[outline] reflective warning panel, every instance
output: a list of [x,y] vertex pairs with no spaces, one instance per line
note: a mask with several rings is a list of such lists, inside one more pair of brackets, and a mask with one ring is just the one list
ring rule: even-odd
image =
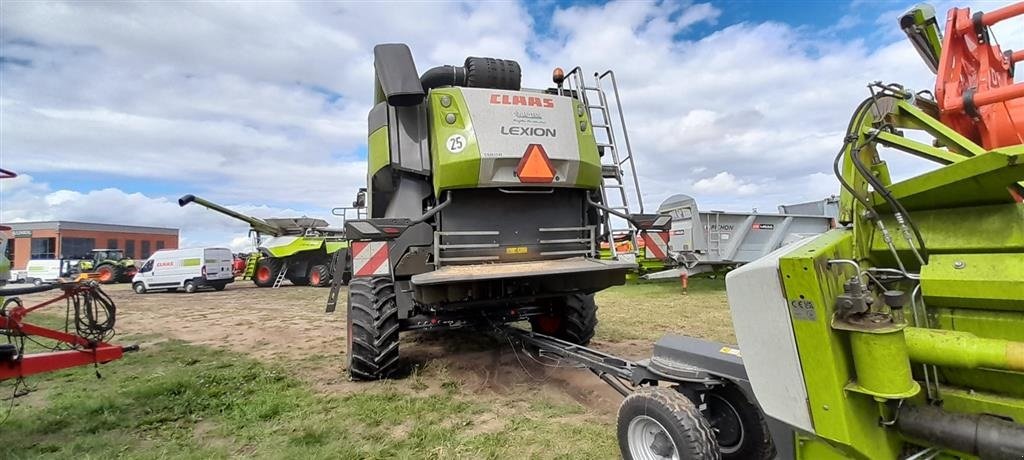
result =
[[555,170],[543,146],[539,144],[529,144],[516,170],[517,176],[522,183],[549,183],[554,180]]

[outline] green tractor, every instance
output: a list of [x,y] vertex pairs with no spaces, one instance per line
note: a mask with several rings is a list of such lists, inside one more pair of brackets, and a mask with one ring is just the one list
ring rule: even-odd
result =
[[[325,220],[306,217],[262,219],[245,215],[192,195],[185,195],[178,200],[179,206],[194,203],[250,224],[250,232],[257,242],[257,251],[247,258],[242,280],[251,279],[257,287],[278,287],[286,279],[295,285],[308,285],[316,287],[325,287],[330,285],[335,276],[333,258],[339,258],[343,267],[348,254],[348,244],[343,230],[330,228]],[[336,276],[338,283],[347,284],[350,274],[339,270],[340,276]]]
[[[597,323],[595,292],[624,282],[627,272],[636,269],[636,254],[611,251],[606,259],[599,256],[601,244],[622,231],[635,241],[642,230],[666,229],[670,217],[644,213],[620,108],[616,122],[610,115],[610,89],[614,89],[614,74],[606,71],[587,84],[579,67],[567,73],[555,68],[553,89],[522,89],[519,63],[508,60],[469,57],[463,66],[440,66],[418,74],[409,48],[402,43],[375,46],[375,106],[369,111],[368,176],[365,219],[347,220],[344,231],[352,241],[350,268],[354,276],[348,290],[348,370],[352,379],[376,379],[388,376],[398,368],[399,331],[463,327],[529,321],[534,329],[580,345],[590,341]],[[333,289],[326,310],[334,311],[339,289]],[[640,213],[631,213],[628,197],[634,194]]]
[[93,273],[97,275],[97,280],[103,284],[108,284],[124,282],[131,282],[132,278],[137,273],[137,268],[133,259],[126,257],[124,251],[120,249],[94,249],[87,254],[77,257],[77,264],[71,268],[71,274],[84,273]]

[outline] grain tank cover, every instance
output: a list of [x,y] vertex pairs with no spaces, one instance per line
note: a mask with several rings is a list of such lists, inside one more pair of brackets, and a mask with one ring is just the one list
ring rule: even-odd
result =
[[517,177],[516,172],[521,160],[532,145],[539,145],[546,155],[554,172],[554,179],[544,186],[572,186],[576,184],[580,165],[580,142],[573,98],[544,93],[472,88],[459,88],[466,102],[480,154],[479,185],[486,186],[520,185],[524,182]]

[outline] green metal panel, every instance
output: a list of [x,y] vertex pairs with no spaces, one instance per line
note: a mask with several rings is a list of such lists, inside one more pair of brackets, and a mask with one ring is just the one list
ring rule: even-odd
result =
[[[1024,252],[1024,205],[1016,203],[949,209],[928,210],[912,212],[911,217],[922,233],[928,249],[932,254],[947,253],[969,253]],[[871,227],[871,249],[873,258],[885,259],[887,263],[893,263],[888,249],[880,234]],[[905,261],[913,261],[913,256],[905,239],[896,237],[894,243]],[[896,230],[897,226],[894,216],[883,216],[883,220],[888,228]]]
[[298,237],[286,244],[271,247],[263,246],[268,252],[275,257],[287,257],[302,252],[314,250],[320,250],[324,245],[324,238]]
[[326,241],[326,251],[328,254],[332,254],[337,251],[341,249],[347,249],[349,245],[347,240],[343,241]]
[[[845,332],[833,330],[830,321],[836,296],[842,292],[842,283],[850,276],[849,271],[827,266],[827,260],[850,257],[853,250],[853,234],[848,230],[836,229],[780,259],[779,263],[785,294],[791,305],[795,302],[812,306],[814,311],[813,320],[807,315],[793,316],[793,327],[804,375],[813,424],[817,435],[828,440],[848,457],[873,458],[895,458],[900,448],[900,439],[878,425],[879,411],[877,403],[871,396],[845,390],[846,385],[855,379],[849,340]],[[807,444],[811,452],[806,455],[825,454],[829,450]]]
[[600,187],[602,181],[601,172],[601,161],[592,126],[586,109],[579,100],[573,99],[573,111],[576,116],[576,125],[585,126],[584,130],[576,129],[578,139],[580,163],[576,183],[577,187],[592,189]]
[[922,291],[927,304],[934,306],[981,308],[1001,310],[1024,310],[1024,253],[1009,253],[1007,254],[950,254],[932,255],[927,265],[922,267],[921,276]]
[[[430,90],[428,102],[428,115],[430,126],[430,149],[432,153],[433,183],[435,195],[446,189],[473,188],[478,186],[480,171],[480,153],[468,108],[459,88],[451,87]],[[447,140],[454,135],[460,135],[465,138],[466,146],[458,153],[450,152],[446,145]],[[442,104],[442,97],[450,98],[450,106],[445,108]],[[450,113],[456,117],[454,123],[448,123],[446,118]]]
[[843,450],[831,445],[820,438],[807,437],[798,435],[796,441],[795,455],[797,459],[806,460],[845,460],[851,458],[852,455]]
[[[908,210],[950,208],[996,204],[1014,202],[1007,188],[1017,182],[1024,181],[1024,145],[988,152],[891,185],[889,189],[893,196],[897,200]],[[873,192],[871,199],[877,211],[884,212],[891,212],[888,205],[879,193]]]
[[384,126],[379,128],[369,135],[368,142],[368,171],[370,178],[380,170],[390,164],[389,138],[388,133],[388,126]]
[[1024,424],[1024,408],[1019,397],[1009,397],[1002,395],[970,389],[952,387],[943,385],[939,389],[943,402],[943,407],[947,410],[963,413],[988,414],[1011,418],[1018,423]]

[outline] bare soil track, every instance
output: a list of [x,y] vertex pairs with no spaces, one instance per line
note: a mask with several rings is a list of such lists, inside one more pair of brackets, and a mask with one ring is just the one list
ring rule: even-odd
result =
[[[603,417],[613,414],[622,398],[588,371],[548,360],[538,360],[491,334],[470,330],[439,332],[403,333],[401,345],[403,370],[397,381],[388,383],[361,383],[348,381],[345,369],[345,308],[331,314],[323,312],[328,289],[285,285],[278,289],[257,288],[247,281],[237,281],[221,292],[205,291],[189,294],[180,291],[136,294],[125,284],[103,287],[117,303],[117,342],[140,340],[144,356],[146,345],[170,338],[183,340],[194,344],[225,348],[285,367],[320,391],[333,394],[357,392],[379,385],[394,385],[404,392],[434,392],[446,385],[457,385],[460,391],[482,399],[508,404],[521,404],[531,400],[531,395],[544,394],[545,399],[557,403],[578,403],[593,414]],[[602,340],[600,329],[592,346],[629,358],[638,359],[648,356],[652,345],[650,340],[629,339],[613,341]],[[634,309],[636,305],[601,304],[601,309],[610,313]],[[44,297],[26,296],[27,303]],[[621,296],[616,295],[608,298],[617,301]],[[696,300],[680,296],[680,301]]]

